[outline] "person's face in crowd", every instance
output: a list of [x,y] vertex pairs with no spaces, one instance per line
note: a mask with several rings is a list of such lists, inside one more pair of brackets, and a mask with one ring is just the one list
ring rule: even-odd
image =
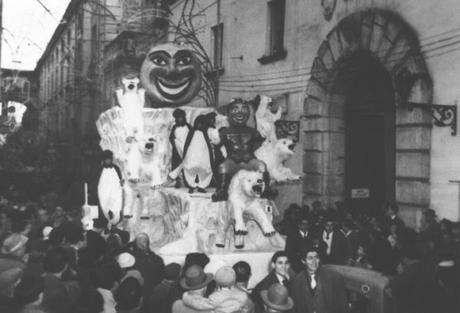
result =
[[386,210],[387,216],[391,217],[396,215],[396,213],[390,206],[388,207],[387,208],[387,212]]
[[370,220],[370,224],[372,225],[373,229],[378,230],[380,230],[380,226],[378,221],[376,217],[372,217]]
[[290,263],[287,256],[281,256],[276,259],[276,261],[271,265],[274,267],[275,273],[276,273],[282,276],[288,276],[288,272],[290,267]]
[[331,221],[327,221],[325,224],[325,229],[327,233],[329,233],[333,232],[334,228],[334,222]]
[[287,215],[287,220],[291,222],[292,223],[296,223],[297,219],[297,213],[294,210],[290,211]]
[[315,273],[318,269],[320,265],[320,259],[318,253],[315,251],[311,251],[307,252],[304,262],[307,268],[307,271],[310,273]]
[[146,235],[139,235],[135,240],[136,245],[140,250],[144,251],[148,251],[149,249],[150,242],[149,241],[149,237]]
[[55,210],[54,215],[57,218],[59,218],[64,216],[64,211],[62,207],[61,206],[57,206]]
[[49,218],[48,213],[46,209],[39,209],[37,213],[38,215],[38,219],[39,223],[44,224],[46,224],[48,222]]
[[308,232],[310,228],[310,224],[308,220],[304,219],[300,221],[298,226],[301,231],[305,233],[306,232]]

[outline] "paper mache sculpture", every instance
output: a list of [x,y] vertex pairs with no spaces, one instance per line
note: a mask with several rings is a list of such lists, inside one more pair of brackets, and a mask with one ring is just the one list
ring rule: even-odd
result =
[[123,89],[116,89],[116,94],[118,103],[123,110],[125,127],[127,134],[127,139],[131,140],[134,138],[139,139],[143,138],[144,128],[144,122],[142,113],[143,111],[145,100],[145,89],[138,89],[139,79],[132,75],[128,75],[122,78]]
[[262,137],[266,139],[266,141],[271,141],[273,142],[277,140],[275,122],[281,118],[282,113],[282,109],[279,105],[277,109],[273,114],[271,107],[272,108],[273,101],[271,97],[266,96],[262,95],[263,96],[257,96],[254,100],[254,104],[256,107],[255,115],[257,128]]
[[[199,197],[197,202],[191,204],[184,220],[187,225],[181,238],[162,247],[158,253],[165,255],[172,255],[184,252],[199,251],[207,253],[217,253],[237,251],[276,251],[284,248],[285,241],[275,230],[272,223],[274,214],[278,214],[276,206],[272,200],[265,199],[260,197],[264,188],[264,184],[262,180],[262,173],[248,170],[241,170],[232,177],[229,192],[229,202],[211,202]],[[206,209],[202,208],[206,203]]]
[[223,201],[227,199],[227,191],[231,178],[238,170],[243,169],[262,172],[264,181],[266,187],[265,192],[266,195],[271,195],[270,186],[270,178],[265,163],[257,159],[254,154],[255,150],[261,145],[264,139],[256,129],[246,125],[250,116],[250,110],[248,102],[238,99],[233,99],[227,106],[227,115],[229,123],[229,127],[221,128],[219,131],[221,142],[227,152],[227,156],[223,162],[218,166],[217,188],[212,197],[213,201]]
[[194,52],[185,46],[176,44],[166,43],[151,48],[141,67],[140,76],[142,84],[153,107],[173,107],[188,104],[197,94],[200,90],[201,86],[201,66]]
[[210,184],[213,177],[214,159],[213,149],[208,134],[208,130],[211,126],[210,117],[212,113],[199,116],[195,119],[193,129],[188,134],[185,144],[184,149],[183,168],[185,181],[189,189],[189,193],[193,193],[196,187],[198,192],[205,193],[207,188]]
[[299,180],[301,176],[296,174],[289,168],[284,165],[287,160],[291,158],[294,153],[295,144],[292,139],[286,138],[282,138],[275,141],[266,141],[255,151],[255,155],[258,159],[263,161],[266,165],[271,178],[276,182],[283,182]]
[[[284,248],[284,239],[274,231],[272,223],[273,215],[277,210],[271,197],[270,175],[276,182],[296,176],[283,167],[283,162],[293,154],[293,143],[288,139],[277,139],[274,122],[279,118],[280,109],[273,113],[270,97],[261,96],[256,117],[260,132],[247,125],[250,113],[249,103],[240,99],[233,100],[226,108],[226,116],[216,113],[214,108],[184,106],[190,103],[199,92],[201,84],[201,69],[194,52],[185,46],[174,44],[161,44],[150,50],[142,66],[140,76],[142,88],[138,87],[138,79],[130,74],[121,79],[123,87],[117,91],[118,105],[102,113],[96,123],[101,139],[100,144],[103,150],[113,151],[113,163],[119,167],[122,176],[117,188],[112,188],[107,184],[115,184],[115,175],[100,180],[100,194],[104,199],[104,190],[111,190],[118,195],[122,188],[123,218],[113,216],[120,211],[109,207],[119,207],[119,197],[112,203],[106,198],[101,204],[105,215],[111,217],[111,223],[127,230],[134,236],[145,231],[151,239],[151,247],[162,254],[197,252],[230,252],[239,249],[247,251],[272,251]],[[211,200],[211,192],[205,192],[217,172],[217,189]],[[182,175],[189,190],[178,187],[176,178]],[[189,194],[196,189],[201,193]],[[151,107],[143,106],[147,102]]]
[[98,191],[99,204],[102,211],[108,220],[109,225],[113,226],[118,224],[122,216],[123,190],[123,181],[120,170],[117,166],[113,164],[113,153],[108,150],[104,150],[102,157],[102,163],[103,169],[100,176],[98,186]]
[[[173,116],[175,121],[171,131],[169,139],[171,144],[172,150],[171,168],[171,172],[182,170],[178,167],[182,165],[184,154],[184,148],[186,140],[190,131],[192,127],[186,120],[186,112],[181,109],[174,109]],[[180,180],[176,174],[176,183],[175,187],[178,188],[181,186]]]

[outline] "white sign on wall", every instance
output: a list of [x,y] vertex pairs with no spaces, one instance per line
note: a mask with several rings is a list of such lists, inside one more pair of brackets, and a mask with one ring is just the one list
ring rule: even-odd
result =
[[351,189],[351,198],[354,199],[365,199],[370,198],[370,190],[367,188],[358,188],[354,189]]

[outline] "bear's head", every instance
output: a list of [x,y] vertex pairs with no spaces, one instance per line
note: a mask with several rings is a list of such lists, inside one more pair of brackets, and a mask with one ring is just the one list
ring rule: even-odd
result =
[[293,140],[288,138],[282,138],[277,141],[275,145],[276,153],[276,154],[280,159],[280,160],[284,161],[291,157],[294,153],[295,144]]
[[244,194],[250,198],[260,198],[265,188],[265,185],[263,179],[263,174],[258,171],[253,171],[241,170],[237,173],[238,177],[238,184],[240,184],[240,189]]
[[138,148],[140,152],[144,159],[152,159],[155,154],[156,147],[157,143],[155,138],[151,137],[148,138],[143,140],[139,143]]
[[137,77],[129,75],[122,78],[122,82],[124,89],[125,92],[136,92],[138,88],[139,80]]

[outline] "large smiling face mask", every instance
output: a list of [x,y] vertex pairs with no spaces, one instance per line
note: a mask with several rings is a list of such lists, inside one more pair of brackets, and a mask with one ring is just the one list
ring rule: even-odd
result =
[[151,49],[143,63],[141,70],[141,81],[144,88],[154,107],[161,106],[177,106],[189,103],[200,91],[201,83],[201,67],[193,51],[183,46],[172,44],[162,44]]

